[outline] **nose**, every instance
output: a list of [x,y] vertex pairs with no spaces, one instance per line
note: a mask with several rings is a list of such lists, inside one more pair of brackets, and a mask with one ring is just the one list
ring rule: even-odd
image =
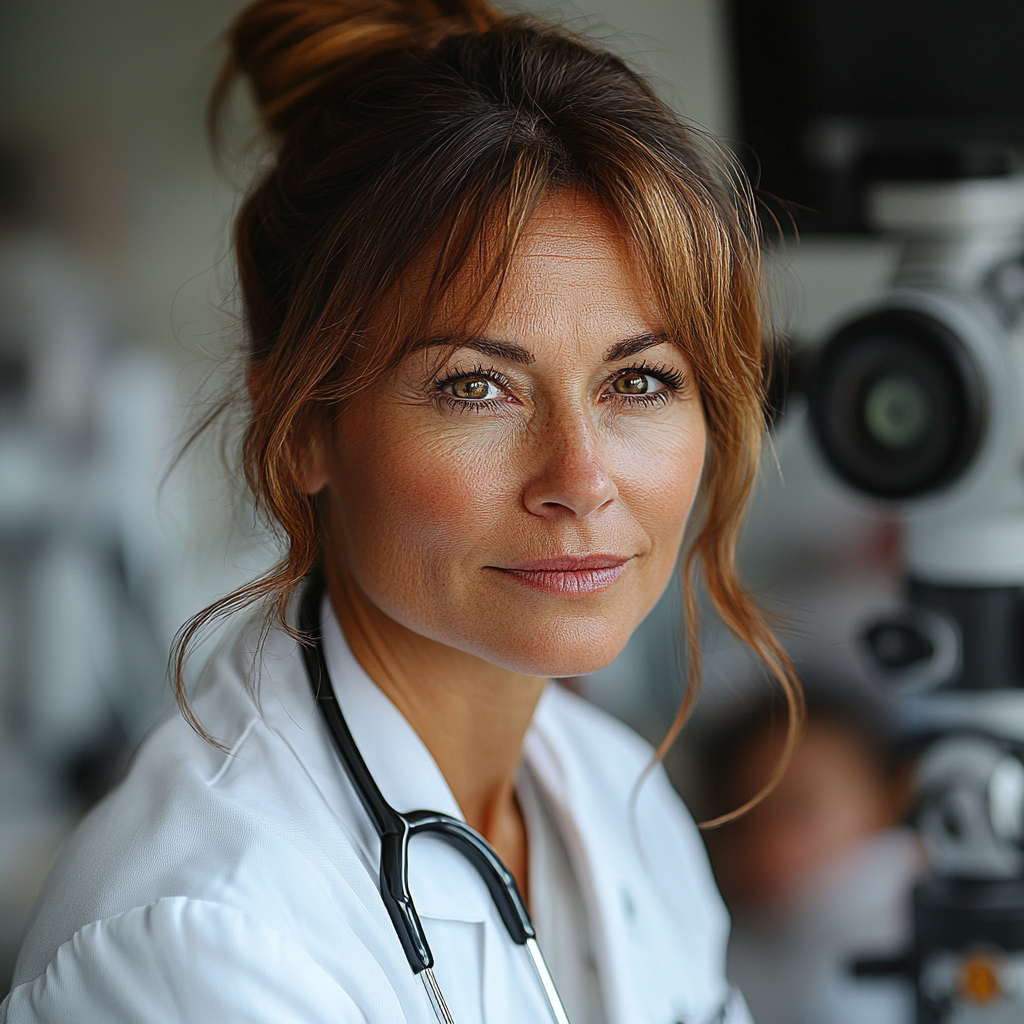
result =
[[540,453],[538,472],[529,479],[524,491],[524,505],[530,513],[548,519],[565,517],[584,518],[614,501],[618,494],[617,488],[608,470],[605,454],[589,417],[581,409],[551,416],[537,440]]

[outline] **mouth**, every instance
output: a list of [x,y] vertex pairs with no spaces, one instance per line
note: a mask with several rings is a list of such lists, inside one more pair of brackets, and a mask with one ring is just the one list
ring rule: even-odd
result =
[[598,593],[611,587],[623,573],[632,557],[612,554],[592,554],[580,556],[561,556],[553,558],[537,559],[514,563],[507,566],[494,566],[488,567],[532,589],[548,593],[570,596]]

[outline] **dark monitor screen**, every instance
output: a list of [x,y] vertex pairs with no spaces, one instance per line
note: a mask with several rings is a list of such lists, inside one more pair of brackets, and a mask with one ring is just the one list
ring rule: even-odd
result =
[[801,228],[845,231],[863,228],[863,185],[879,178],[925,178],[1006,173],[1016,166],[1024,149],[1024,0],[729,0],[734,61],[739,85],[740,129],[743,155],[763,192],[787,202]]

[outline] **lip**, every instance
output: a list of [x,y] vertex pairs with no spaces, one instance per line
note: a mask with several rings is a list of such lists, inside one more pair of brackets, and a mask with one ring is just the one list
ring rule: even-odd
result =
[[511,579],[533,589],[548,593],[570,596],[598,593],[611,587],[623,573],[632,556],[603,554],[569,555],[523,561],[504,566],[489,567]]

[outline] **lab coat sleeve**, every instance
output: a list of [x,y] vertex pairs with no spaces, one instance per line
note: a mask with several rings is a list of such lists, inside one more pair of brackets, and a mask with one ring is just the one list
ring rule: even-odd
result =
[[233,1024],[366,1024],[367,1019],[346,992],[296,943],[282,932],[255,921],[234,908],[206,901],[174,896],[88,925],[63,944],[42,975],[15,988],[0,1007],[0,1024],[111,1024],[208,1024],[213,1021],[229,1021]]

